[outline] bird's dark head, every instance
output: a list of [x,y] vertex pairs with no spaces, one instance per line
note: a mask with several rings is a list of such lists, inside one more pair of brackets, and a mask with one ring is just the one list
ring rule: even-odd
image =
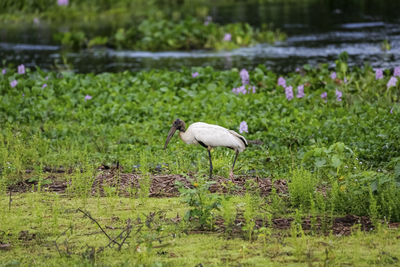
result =
[[164,149],[166,149],[168,144],[170,140],[173,136],[175,132],[176,131],[178,130],[182,132],[185,132],[185,125],[184,121],[180,120],[181,119],[176,119],[173,123],[171,128],[168,134],[164,147]]
[[171,127],[175,127],[178,130],[184,132],[186,130],[185,127],[185,122],[181,120],[179,118],[177,119],[173,122],[173,126]]

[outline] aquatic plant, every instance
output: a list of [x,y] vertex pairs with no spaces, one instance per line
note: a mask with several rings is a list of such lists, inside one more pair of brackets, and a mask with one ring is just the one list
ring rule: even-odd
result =
[[22,64],[18,66],[18,74],[25,74],[25,66]]
[[246,122],[247,121],[242,121],[240,124],[239,128],[239,132],[242,133],[248,133],[248,126]]
[[297,88],[298,92],[296,96],[298,98],[303,98],[305,96],[304,89],[304,85],[299,85]]
[[337,101],[340,101],[338,102],[342,101],[342,95],[343,95],[341,91],[337,89],[336,89],[335,93],[336,95]]
[[375,70],[375,79],[378,80],[379,80],[384,78],[383,69],[379,68]]
[[285,88],[285,92],[287,100],[289,100],[289,101],[293,99],[294,95],[293,97],[293,90],[292,86],[288,86]]
[[279,77],[278,81],[278,85],[284,87],[285,89],[286,85],[286,81],[283,77]]
[[387,88],[394,87],[396,86],[398,79],[396,77],[392,76],[388,82],[387,84]]
[[10,86],[13,88],[17,86],[18,83],[17,80],[14,80],[10,82]]

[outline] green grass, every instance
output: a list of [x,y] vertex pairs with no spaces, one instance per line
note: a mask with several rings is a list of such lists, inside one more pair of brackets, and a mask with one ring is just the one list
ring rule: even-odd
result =
[[[180,71],[155,70],[132,73],[75,74],[68,72],[57,73],[27,70],[26,74],[18,74],[8,67],[6,75],[0,75],[0,166],[1,170],[0,191],[27,179],[44,180],[43,167],[60,168],[76,174],[70,177],[70,190],[80,196],[89,197],[91,184],[98,172],[97,167],[119,165],[125,173],[137,171],[147,176],[159,169],[162,173],[179,174],[195,173],[198,177],[208,173],[207,152],[201,147],[184,144],[175,136],[167,150],[162,149],[172,121],[179,117],[189,124],[198,121],[211,122],[237,131],[242,121],[247,121],[250,133],[242,133],[248,140],[261,139],[265,144],[251,147],[239,155],[235,173],[288,180],[291,193],[291,207],[301,209],[304,214],[310,211],[312,202],[317,210],[334,214],[351,213],[396,221],[400,220],[400,211],[396,208],[400,203],[400,158],[398,113],[399,85],[390,88],[386,86],[391,74],[388,69],[383,80],[375,80],[375,74],[370,67],[348,70],[345,61],[338,61],[336,69],[338,79],[330,79],[331,70],[324,65],[314,69],[306,66],[301,73],[291,73],[286,76],[286,83],[292,86],[305,85],[305,97],[287,100],[282,86],[277,85],[278,75],[261,66],[250,72],[250,84],[256,87],[255,93],[236,94],[231,91],[242,84],[238,70],[219,71],[209,68],[184,69]],[[213,151],[214,174],[227,177],[234,155],[229,149],[218,148]],[[336,90],[343,92],[342,101],[338,101],[335,95]],[[17,79],[18,85],[12,89],[9,83]],[[327,91],[327,103],[319,96]],[[148,185],[142,184],[142,192],[146,192]],[[196,70],[199,77],[191,77]],[[301,182],[307,177],[308,183]],[[87,94],[91,99],[85,100]]]
[[[277,85],[279,75],[260,66],[249,72],[249,83],[257,90],[237,95],[231,90],[243,84],[238,70],[219,71],[206,67],[176,71],[156,70],[131,73],[75,74],[67,71],[49,72],[27,70],[26,74],[18,74],[13,66],[7,66],[6,73],[0,77],[0,245],[10,244],[11,248],[0,248],[0,263],[29,265],[33,262],[38,265],[158,265],[230,265],[238,263],[245,265],[397,265],[399,260],[398,243],[399,230],[386,228],[389,223],[400,221],[400,174],[399,85],[386,87],[393,72],[386,70],[384,79],[377,81],[371,67],[348,69],[343,54],[333,70],[323,65],[313,69],[306,65],[300,72],[285,74],[286,83],[294,88],[304,84],[305,97],[288,100],[283,87]],[[247,121],[249,132],[243,134],[247,139],[264,141],[262,145],[249,147],[239,156],[235,171],[236,176],[258,176],[246,179],[243,195],[209,193],[207,152],[202,147],[185,145],[175,136],[165,151],[163,145],[172,122],[179,117],[189,124],[199,120],[237,130],[242,121]],[[180,186],[180,198],[149,199],[148,195],[153,175],[158,171],[164,174],[191,174],[190,187]],[[353,227],[352,236],[333,236],[334,219],[348,214],[357,215],[361,219],[373,222]],[[215,176],[228,178],[234,154],[226,148],[216,148],[212,153]],[[120,250],[115,247],[101,250],[109,241],[96,225],[76,208],[88,211],[113,238],[124,230],[130,233]],[[130,198],[121,197],[119,183],[134,172],[141,177],[139,186],[128,189]],[[100,197],[100,188],[94,185],[102,173],[100,166],[113,168],[114,174],[103,188],[105,197]],[[266,186],[269,182],[287,185],[288,191],[273,190],[267,195],[260,195],[258,182]],[[45,193],[43,188],[54,181],[67,183],[66,194]],[[13,194],[10,211],[8,195],[10,188],[19,188],[25,183],[35,184],[31,193]],[[270,225],[274,219],[291,219],[289,229],[279,230]],[[227,192],[235,192],[235,185],[226,181]],[[356,230],[366,225],[374,230],[368,233]],[[309,218],[311,230],[305,229],[302,222]],[[344,93],[340,102],[335,95],[337,89]],[[324,91],[328,95],[326,103],[320,96]],[[64,171],[57,175],[48,169]],[[329,77],[334,70],[338,79]],[[11,87],[12,80],[17,80],[17,86]]]
[[[159,242],[143,243],[138,246],[139,238],[131,237],[119,252],[116,248],[109,248],[90,259],[90,253],[92,246],[96,251],[109,242],[106,237],[95,224],[75,210],[79,207],[88,211],[110,235],[115,236],[122,230],[109,228],[123,227],[128,218],[135,220],[138,216],[144,219],[149,212],[164,211],[167,218],[173,218],[178,214],[182,216],[186,206],[181,204],[178,198],[150,199],[137,199],[114,197],[80,199],[62,196],[52,193],[26,193],[14,195],[10,211],[8,210],[9,200],[3,193],[0,200],[1,213],[0,220],[0,243],[11,244],[10,250],[0,250],[0,263],[7,267],[11,264],[25,266],[33,264],[39,266],[71,265],[80,266],[96,264],[101,265],[133,265],[137,264],[171,266],[193,266],[197,264],[210,265],[230,265],[235,264],[263,266],[278,266],[283,264],[297,266],[313,264],[322,265],[378,265],[382,266],[398,264],[400,257],[398,248],[399,229],[389,229],[384,226],[373,232],[366,233],[355,230],[351,236],[314,236],[292,237],[277,230],[273,231],[271,236],[266,238],[262,235],[256,236],[256,240],[250,241],[237,237],[227,239],[225,235],[211,232],[185,234],[182,230],[183,226],[164,222],[161,232],[168,237]],[[60,255],[54,244],[56,239],[61,252],[65,253],[67,246],[71,255]],[[73,231],[68,231],[66,235],[60,235],[71,226]],[[172,233],[177,234],[173,238]]]

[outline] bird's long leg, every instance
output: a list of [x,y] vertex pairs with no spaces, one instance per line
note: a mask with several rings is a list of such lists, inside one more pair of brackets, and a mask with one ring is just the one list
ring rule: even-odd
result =
[[239,151],[236,151],[236,153],[233,164],[232,168],[232,172],[233,172],[235,164],[236,161],[239,153]]
[[211,157],[210,148],[208,148],[208,152],[210,165],[210,180],[212,177],[212,169],[213,171],[212,161]]
[[239,152],[240,151],[235,151],[236,153],[232,167],[231,171],[230,172],[230,177],[233,182],[234,175],[233,174],[234,167],[239,153]]

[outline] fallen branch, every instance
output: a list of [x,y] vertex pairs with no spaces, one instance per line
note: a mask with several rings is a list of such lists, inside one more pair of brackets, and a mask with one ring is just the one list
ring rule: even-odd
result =
[[105,231],[97,221],[97,220],[94,219],[89,213],[82,210],[83,209],[78,208],[77,211],[82,212],[84,215],[97,224],[97,225],[104,234],[110,241],[111,243],[109,244],[113,243],[118,244],[116,245],[120,246],[120,242],[119,244],[115,239],[112,239]]
[[[60,255],[60,256],[64,256],[63,255],[60,250],[58,246],[57,241],[61,236],[65,235],[68,231],[69,230],[73,231],[72,230],[72,226],[69,226],[65,231],[58,236],[54,242],[55,246],[57,250]],[[67,253],[65,253],[69,256],[70,256],[70,252],[68,250],[68,245],[67,247]]]
[[[116,240],[123,237],[121,236],[127,231],[128,231],[127,235],[125,237],[119,245],[118,251],[119,250],[120,250],[125,242],[125,241],[129,235],[131,231],[132,227],[130,223],[130,219],[128,219],[127,227],[117,236],[112,240],[105,246],[99,249],[100,250],[96,253],[101,253],[101,252],[112,244]],[[143,227],[141,226],[140,226],[137,232]]]
[[132,227],[131,224],[131,220],[129,219],[128,218],[126,230],[127,232],[126,236],[125,236],[120,245],[118,249],[119,250],[121,250],[122,246],[125,242],[129,235],[130,235]]

